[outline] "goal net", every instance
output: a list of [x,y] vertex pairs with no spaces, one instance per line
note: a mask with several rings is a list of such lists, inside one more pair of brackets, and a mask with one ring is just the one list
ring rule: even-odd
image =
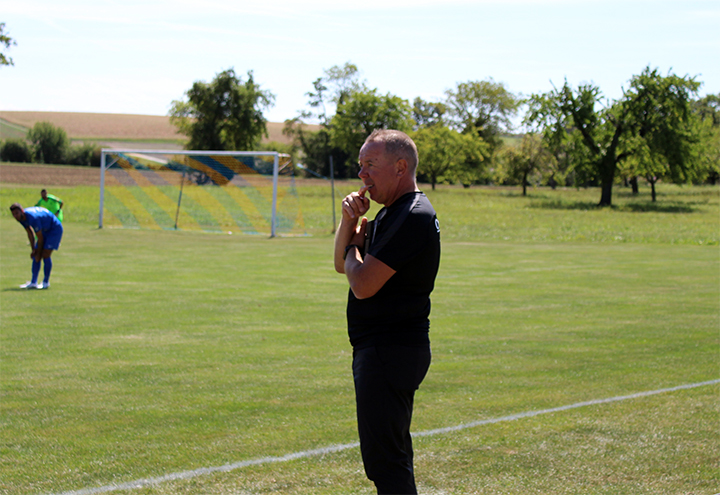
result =
[[180,230],[276,235],[303,235],[305,231],[296,188],[293,167],[289,155],[271,152],[184,151],[118,150],[103,149],[101,156],[101,177],[99,227],[112,227]]

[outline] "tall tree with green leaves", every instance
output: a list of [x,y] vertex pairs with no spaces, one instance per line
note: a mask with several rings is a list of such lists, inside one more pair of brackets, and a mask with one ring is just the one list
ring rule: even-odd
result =
[[186,93],[186,99],[173,101],[170,113],[170,122],[189,138],[186,149],[207,150],[253,150],[258,146],[262,137],[267,135],[267,123],[262,110],[269,108],[274,103],[274,95],[268,91],[261,89],[254,81],[252,70],[247,72],[247,81],[239,78],[232,68],[217,74],[211,82],[196,81]]
[[[334,163],[334,176],[339,177],[350,177],[353,167],[348,165],[355,159],[349,156],[347,152],[331,142],[332,119],[337,107],[345,102],[352,93],[367,90],[365,82],[360,79],[360,72],[356,65],[347,62],[342,66],[337,65],[323,71],[324,75],[316,79],[313,83],[313,90],[306,93],[309,109],[302,111],[298,117],[285,121],[284,134],[292,137],[295,145],[301,149],[305,166],[311,171],[324,176],[330,176],[330,161],[332,156]],[[306,124],[318,123],[322,127],[316,131],[308,131]]]
[[473,182],[471,175],[475,175],[479,172],[468,164],[482,163],[486,149],[486,145],[483,140],[473,134],[465,134],[441,125],[419,128],[411,135],[417,146],[419,156],[418,175],[429,181],[433,190],[440,181],[459,182],[466,184]]
[[668,176],[676,180],[683,180],[689,177],[690,170],[698,164],[693,159],[693,117],[691,105],[693,95],[697,93],[700,83],[688,76],[682,77],[672,74],[661,76],[657,69],[651,70],[648,66],[641,74],[631,79],[629,89],[620,100],[602,106],[602,94],[599,88],[591,84],[580,85],[576,90],[571,88],[566,80],[563,87],[544,94],[531,96],[528,101],[529,109],[524,122],[538,127],[551,142],[562,142],[577,135],[589,155],[590,163],[595,167],[601,187],[600,206],[612,206],[612,187],[621,163],[630,156],[646,152],[652,160],[664,160],[667,164]]
[[65,130],[55,126],[49,122],[37,122],[28,132],[26,136],[28,140],[32,143],[33,153],[35,158],[39,163],[54,164],[63,164],[70,142]]
[[[10,37],[8,33],[5,30],[5,22],[0,23],[0,47],[4,46],[4,50],[8,49],[12,46],[17,45],[16,41]],[[7,65],[14,65],[12,58],[5,55],[4,53],[0,52],[0,66]]]
[[338,105],[336,113],[332,118],[330,124],[330,135],[332,145],[342,150],[347,154],[349,162],[356,163],[359,151],[367,136],[377,129],[394,129],[409,133],[413,127],[412,110],[407,101],[391,94],[382,95],[378,93],[376,89],[351,92],[344,101]]
[[496,82],[491,78],[484,81],[471,81],[457,84],[457,88],[446,91],[446,104],[453,128],[465,133],[475,133],[487,143],[491,156],[502,144],[501,135],[511,131],[513,126],[512,119],[517,113],[521,103],[521,99],[508,90],[503,83]]

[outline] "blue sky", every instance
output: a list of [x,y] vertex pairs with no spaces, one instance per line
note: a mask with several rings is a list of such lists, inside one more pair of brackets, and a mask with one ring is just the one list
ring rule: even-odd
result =
[[551,90],[552,84],[593,82],[608,98],[619,98],[631,77],[648,65],[683,75],[695,76],[704,83],[700,94],[720,93],[720,0],[573,0],[369,0],[344,2],[339,0],[266,0],[251,2],[224,0],[189,1],[185,0],[0,0],[0,21],[17,44],[4,52],[16,62],[14,67],[0,67],[0,110],[64,111],[166,115],[173,99],[180,99],[195,80],[210,81],[217,72],[233,67],[240,76],[252,69],[256,82],[276,96],[275,105],[265,113],[270,122],[293,118],[306,106],[306,94],[325,69],[348,62],[356,64],[370,87],[408,99],[438,100],[459,82],[491,78],[504,83],[510,91],[527,95]]

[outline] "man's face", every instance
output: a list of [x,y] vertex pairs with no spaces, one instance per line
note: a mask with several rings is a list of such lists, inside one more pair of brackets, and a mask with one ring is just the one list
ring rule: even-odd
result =
[[13,217],[18,221],[23,221],[25,220],[25,216],[24,212],[20,209],[13,209],[12,212]]
[[368,192],[371,199],[381,204],[387,204],[388,201],[394,201],[394,194],[397,188],[399,182],[398,173],[396,166],[397,160],[390,157],[385,154],[385,144],[381,142],[370,142],[364,144],[359,153],[359,164],[361,168],[358,175],[366,186],[371,186]]
[[41,196],[43,200],[47,200],[47,194],[46,190],[42,190],[41,192]]

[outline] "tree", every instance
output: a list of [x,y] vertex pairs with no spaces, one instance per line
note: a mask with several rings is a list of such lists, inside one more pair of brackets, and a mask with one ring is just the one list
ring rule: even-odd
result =
[[555,158],[541,138],[541,137],[533,133],[526,133],[518,147],[509,147],[504,149],[502,161],[505,175],[515,183],[521,184],[523,188],[523,196],[527,196],[527,186],[529,183],[529,178],[535,174],[541,175],[552,175],[554,166],[556,162]]
[[720,179],[720,94],[710,94],[694,102],[694,111],[698,118],[698,126],[697,133],[699,137],[699,158],[704,175],[706,176],[702,177],[712,184],[716,184]]
[[247,81],[243,82],[231,68],[217,74],[211,83],[196,81],[190,90],[186,91],[187,100],[173,100],[170,115],[170,122],[177,127],[179,132],[190,137],[185,149],[208,150],[253,150],[258,146],[262,137],[267,135],[266,120],[263,115],[263,110],[273,105],[274,95],[268,91],[262,90],[255,84],[252,71],[247,72]]
[[[17,45],[16,41],[14,40],[4,31],[5,27],[5,23],[0,23],[0,47],[4,44],[4,49],[8,49],[12,46]],[[14,65],[12,58],[8,57],[3,53],[0,52],[0,66],[5,65]]]
[[38,122],[27,132],[27,139],[32,143],[34,156],[39,163],[54,164],[60,164],[64,163],[65,157],[69,144],[69,140],[64,129],[55,126],[48,122]]
[[8,139],[0,144],[0,161],[10,162],[25,163],[32,162],[32,151],[27,142],[23,139]]
[[352,93],[365,91],[368,89],[364,81],[360,81],[360,72],[356,65],[347,62],[342,66],[334,66],[324,71],[324,75],[313,82],[314,91],[306,93],[309,99],[308,104],[314,111],[307,111],[301,112],[301,119],[308,120],[308,119],[317,120],[322,126],[328,126],[330,118],[328,116],[328,106],[335,107],[341,105],[349,98]]
[[590,163],[595,169],[601,186],[600,206],[612,206],[612,186],[621,163],[634,154],[640,154],[645,150],[653,160],[667,160],[668,176],[676,180],[689,177],[690,169],[697,164],[693,163],[691,96],[696,93],[700,83],[689,77],[680,77],[673,74],[663,76],[648,67],[638,76],[632,77],[629,90],[623,94],[623,98],[600,109],[595,108],[601,101],[602,95],[599,88],[591,84],[581,85],[574,91],[565,80],[563,87],[542,95],[534,95],[528,100],[529,110],[525,122],[539,127],[551,142],[560,142],[577,135],[589,155]]
[[101,153],[101,149],[96,143],[83,143],[81,144],[71,145],[67,150],[64,163],[72,165],[89,166],[100,166]]
[[471,134],[463,134],[443,126],[438,126],[425,127],[415,131],[412,135],[418,149],[418,153],[420,158],[418,166],[418,175],[426,177],[430,181],[433,191],[438,182],[442,180],[467,182],[466,175],[472,172],[467,167],[468,163],[482,162],[485,145],[481,139]]
[[376,129],[394,129],[406,132],[411,131],[413,122],[411,107],[407,101],[391,94],[383,95],[378,94],[376,89],[363,91],[357,91],[350,93],[344,101],[338,105],[336,113],[330,121],[330,141],[331,145],[343,151],[347,156],[348,166],[356,161],[361,147],[367,137]]
[[471,81],[463,83],[458,83],[456,90],[446,90],[446,103],[454,128],[464,133],[475,133],[487,143],[491,156],[502,145],[501,134],[510,131],[512,127],[512,119],[516,114],[521,102],[519,98],[505,88],[504,84],[495,82],[492,78],[486,81]]
[[[313,91],[307,92],[309,110],[304,111],[296,118],[286,121],[283,131],[285,135],[293,137],[294,144],[302,150],[303,158],[306,167],[313,172],[325,176],[330,176],[330,160],[332,156],[334,164],[334,176],[339,177],[349,177],[354,174],[350,165],[353,160],[348,153],[331,142],[332,117],[327,116],[329,107],[334,111],[348,99],[353,92],[364,91],[368,90],[365,83],[360,80],[360,72],[354,64],[348,62],[343,66],[334,66],[324,71],[324,75],[313,82]],[[305,125],[308,121],[317,122],[323,127],[318,131],[307,131]]]

